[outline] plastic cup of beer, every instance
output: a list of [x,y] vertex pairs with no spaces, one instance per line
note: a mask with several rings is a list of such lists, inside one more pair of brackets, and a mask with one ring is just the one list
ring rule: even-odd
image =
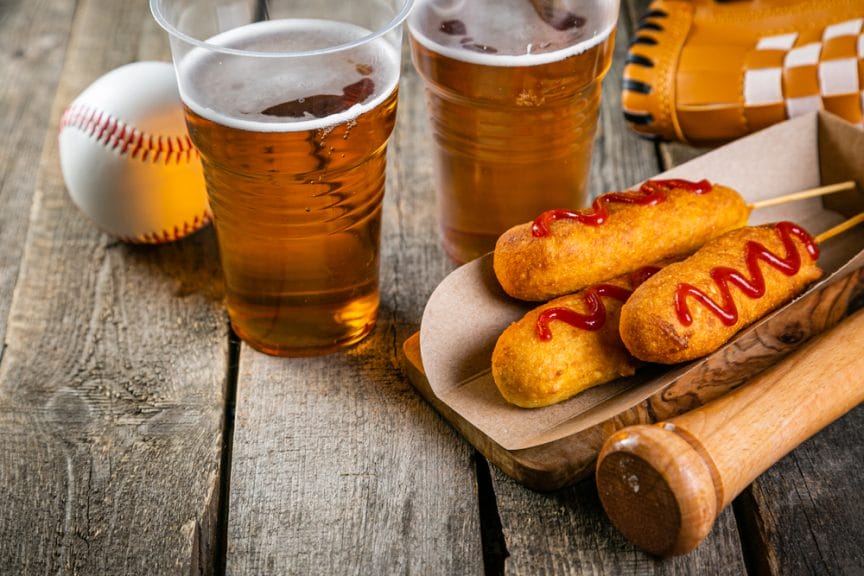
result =
[[246,343],[267,354],[291,356],[324,354],[356,343],[369,333],[375,323],[379,304],[379,253],[382,204],[385,187],[386,146],[395,122],[400,62],[401,26],[414,0],[258,0],[149,0],[153,16],[168,33],[189,133],[201,156],[225,280],[227,306],[233,329]]
[[584,207],[587,200],[586,191],[601,94],[601,82],[611,63],[619,0],[418,0],[408,22],[414,66],[424,80],[429,121],[436,147],[434,176],[443,249],[457,262],[465,262],[492,250],[499,235],[512,226],[532,220],[547,209]]

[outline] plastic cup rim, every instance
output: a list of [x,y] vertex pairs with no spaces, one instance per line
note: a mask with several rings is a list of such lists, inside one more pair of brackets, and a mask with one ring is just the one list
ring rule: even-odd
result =
[[214,52],[237,56],[267,58],[295,58],[327,55],[353,49],[373,41],[387,34],[402,24],[408,16],[416,0],[401,0],[402,6],[398,13],[386,24],[370,34],[349,42],[312,50],[294,51],[268,51],[246,50],[227,47],[201,40],[178,30],[165,16],[162,11],[162,6],[166,0],[149,0],[150,10],[157,23],[171,36],[193,46]]

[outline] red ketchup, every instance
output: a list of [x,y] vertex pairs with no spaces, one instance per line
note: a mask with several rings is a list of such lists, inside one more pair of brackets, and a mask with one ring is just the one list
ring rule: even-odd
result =
[[800,270],[801,262],[800,255],[791,236],[797,237],[805,246],[809,256],[815,261],[819,255],[819,249],[814,240],[807,231],[791,222],[781,222],[775,225],[775,229],[783,244],[786,254],[783,258],[773,253],[760,243],[753,241],[747,243],[745,249],[745,260],[750,279],[733,268],[718,266],[711,270],[710,275],[720,291],[722,302],[718,304],[701,290],[687,283],[680,283],[674,295],[675,310],[679,320],[685,326],[690,326],[693,320],[687,301],[688,296],[693,298],[718,317],[725,326],[734,326],[738,320],[738,310],[732,298],[730,284],[737,286],[743,294],[754,299],[759,298],[765,293],[765,283],[763,274],[759,266],[760,260],[775,268],[787,276],[794,276]]
[[608,217],[608,211],[605,204],[612,203],[634,204],[643,206],[656,205],[666,200],[668,190],[675,189],[683,189],[696,194],[703,194],[708,192],[712,189],[712,185],[707,179],[695,182],[679,179],[670,179],[666,180],[649,180],[643,183],[637,192],[613,192],[601,195],[595,199],[590,209],[574,211],[563,209],[550,210],[542,213],[534,221],[532,227],[532,235],[537,238],[550,235],[549,225],[556,220],[567,219],[575,220],[584,225],[595,226],[603,225]]
[[[624,302],[631,296],[633,290],[610,284],[597,284],[586,289],[581,296],[588,311],[585,315],[567,307],[555,307],[544,310],[538,317],[535,328],[535,332],[541,341],[551,341],[552,335],[549,325],[552,321],[562,321],[574,327],[585,330],[594,331],[600,330],[606,323],[606,309],[600,297],[609,297]],[[634,289],[652,275],[659,271],[659,267],[647,266],[634,271],[630,276],[630,282]]]

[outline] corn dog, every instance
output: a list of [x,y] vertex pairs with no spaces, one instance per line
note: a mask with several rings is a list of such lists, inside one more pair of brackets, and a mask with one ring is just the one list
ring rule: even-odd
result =
[[534,221],[513,227],[498,238],[493,257],[495,274],[506,293],[515,298],[531,301],[543,301],[576,291],[592,284],[636,270],[646,262],[656,262],[689,254],[707,241],[729,230],[745,225],[751,210],[740,195],[732,189],[703,180],[698,182],[679,180],[648,180],[636,192],[606,193],[595,200],[591,209],[577,211],[555,210],[544,212]]
[[620,313],[620,336],[627,349],[636,357],[644,361],[666,364],[688,361],[708,354],[718,349],[737,332],[800,294],[808,284],[818,279],[822,273],[816,262],[819,252],[816,242],[804,229],[790,222],[736,229],[708,242],[692,256],[684,261],[669,265],[639,286],[623,306]]
[[618,334],[618,317],[622,303],[641,282],[657,271],[660,267],[645,267],[635,272],[588,288],[578,293],[561,297],[536,308],[503,331],[496,344],[492,358],[492,376],[501,394],[509,402],[522,407],[530,408],[546,406],[562,401],[586,389],[635,372],[636,362],[623,345]]

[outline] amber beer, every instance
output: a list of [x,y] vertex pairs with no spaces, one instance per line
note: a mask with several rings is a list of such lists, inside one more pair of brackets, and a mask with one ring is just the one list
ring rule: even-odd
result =
[[[362,339],[374,326],[379,302],[379,241],[385,177],[385,148],[395,121],[399,59],[392,46],[382,39],[348,55],[335,54],[306,66],[293,59],[274,69],[271,61],[242,60],[234,63],[223,54],[194,50],[179,64],[179,73],[191,80],[181,87],[191,138],[200,151],[218,239],[232,327],[243,340],[265,352],[278,355],[318,354],[343,347]],[[211,39],[211,43],[248,51],[272,46],[286,38],[320,46],[349,42],[369,32],[352,26],[322,21],[276,21],[247,25]]]
[[426,83],[427,107],[437,150],[435,174],[441,233],[444,248],[458,263],[467,261],[492,250],[499,235],[512,226],[532,219],[546,209],[577,208],[586,204],[586,190],[601,93],[601,81],[609,67],[613,50],[617,2],[612,0],[550,2],[546,12],[543,0],[420,0],[408,21],[414,65]]

